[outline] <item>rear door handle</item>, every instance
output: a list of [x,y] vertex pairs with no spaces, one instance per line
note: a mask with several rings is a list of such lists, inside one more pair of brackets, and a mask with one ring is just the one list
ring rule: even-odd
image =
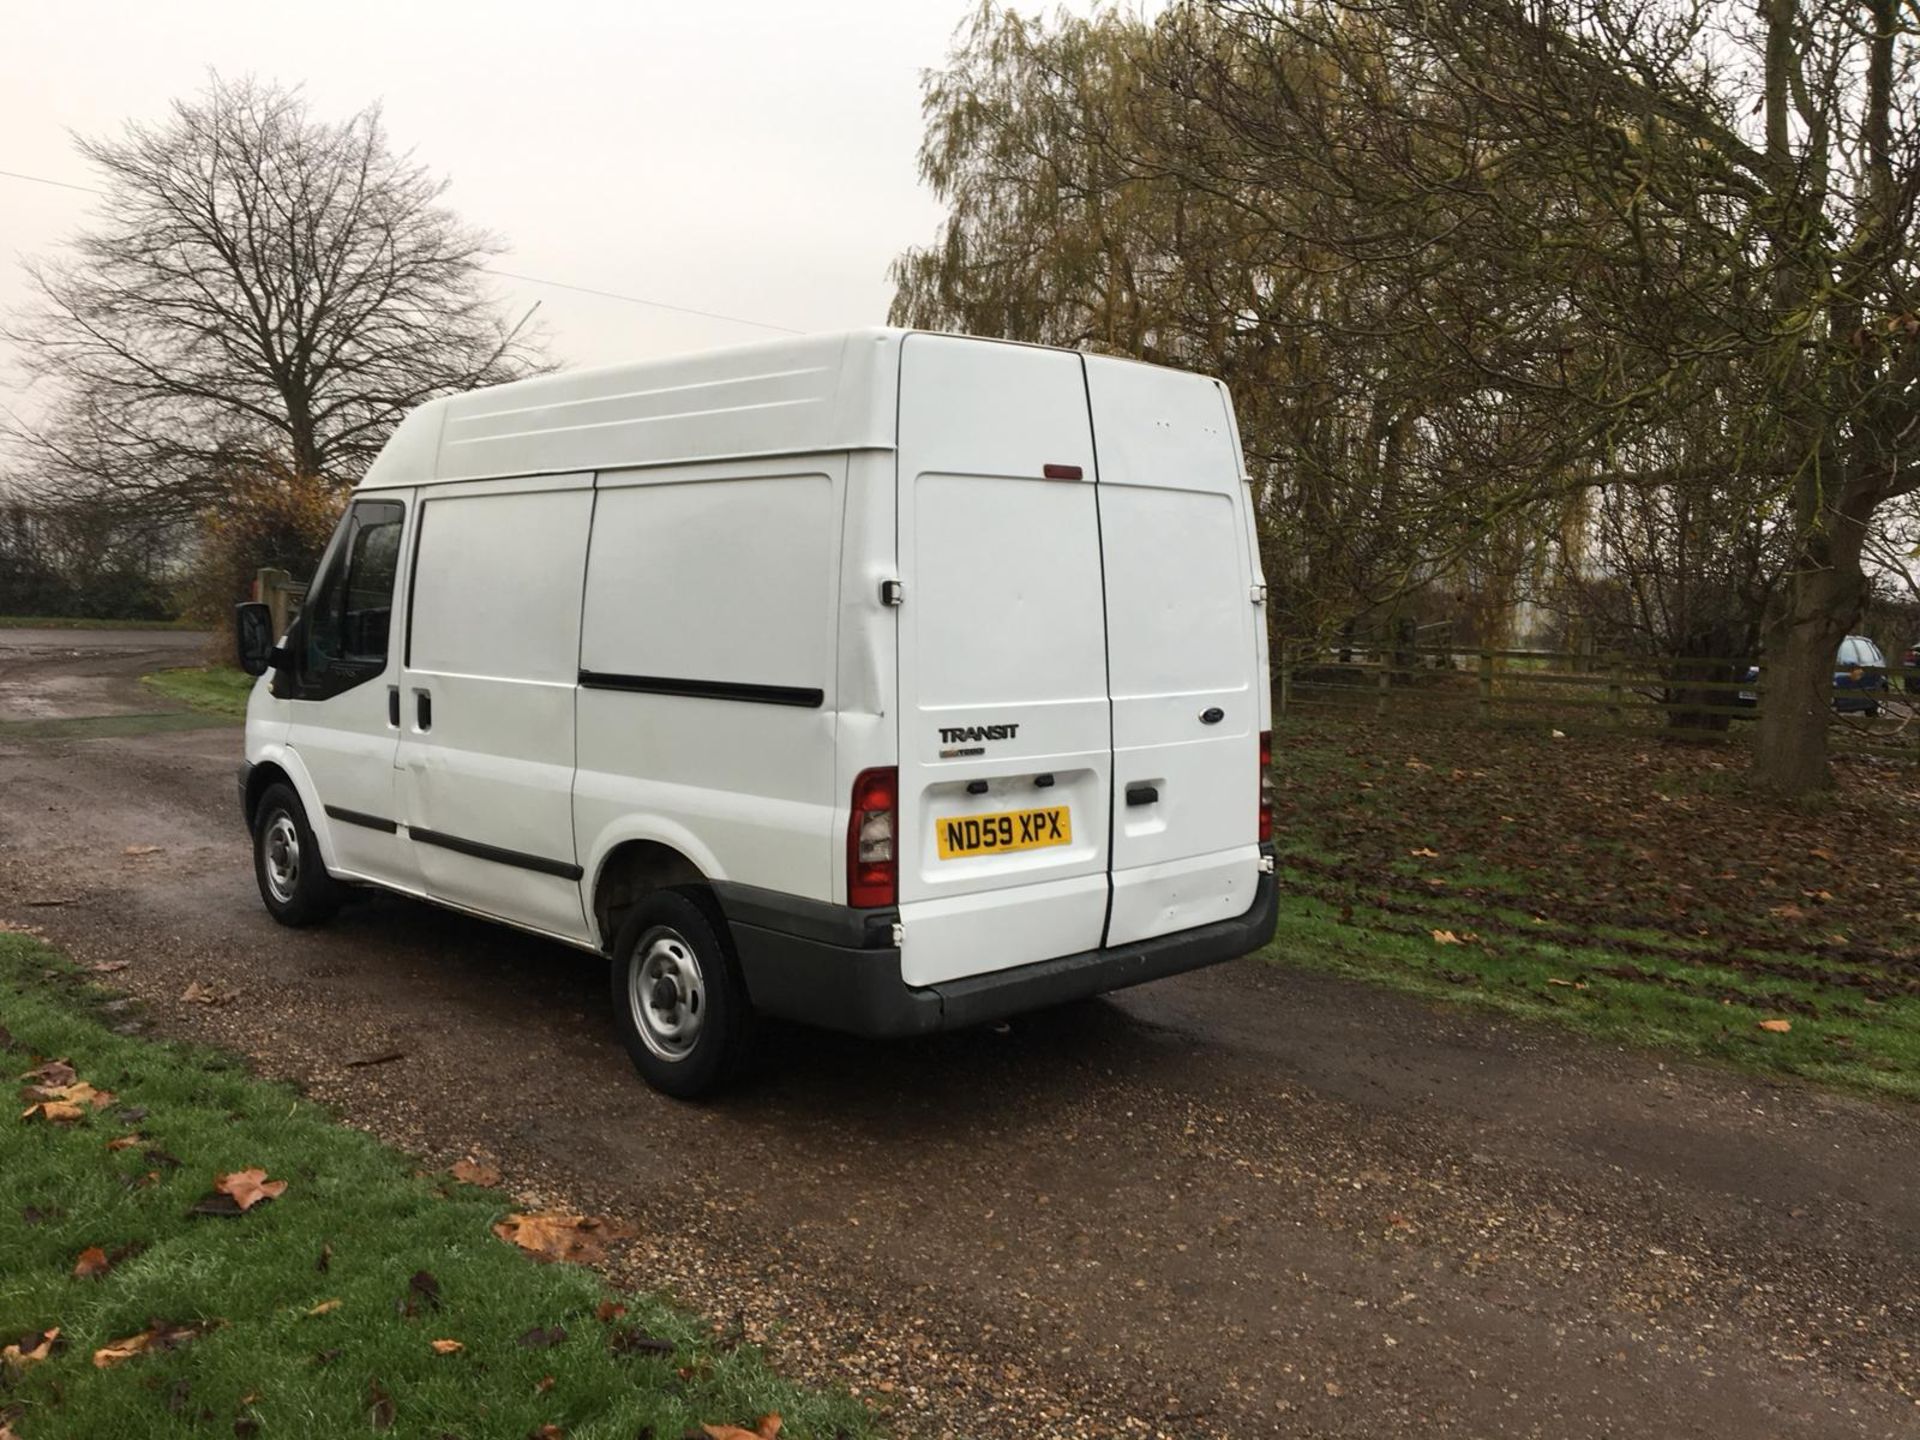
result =
[[387,712],[390,726],[397,729],[400,724],[400,686],[388,686],[388,703]]
[[1157,787],[1150,785],[1129,785],[1125,791],[1126,803],[1130,806],[1142,806],[1157,803],[1159,797]]
[[430,731],[432,724],[432,705],[430,692],[426,690],[416,690],[416,728],[421,731]]

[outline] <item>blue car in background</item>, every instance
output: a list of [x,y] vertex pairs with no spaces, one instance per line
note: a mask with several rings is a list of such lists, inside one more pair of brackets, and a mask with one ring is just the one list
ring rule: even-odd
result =
[[[1885,657],[1872,640],[1865,635],[1848,635],[1843,640],[1836,655],[1833,684],[1836,694],[1833,701],[1835,712],[1864,714],[1870,717],[1878,715],[1882,701],[1890,689]],[[1756,691],[1741,691],[1738,697],[1739,704],[1750,706],[1757,704]],[[1760,669],[1748,667],[1745,678],[1750,683],[1757,683]]]

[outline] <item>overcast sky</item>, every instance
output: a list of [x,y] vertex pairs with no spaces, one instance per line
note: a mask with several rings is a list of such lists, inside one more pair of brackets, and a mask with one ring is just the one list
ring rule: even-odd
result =
[[[199,88],[208,69],[303,84],[318,114],[338,118],[380,99],[393,141],[453,181],[448,201],[466,218],[500,233],[512,248],[501,269],[809,330],[883,322],[890,294],[885,267],[900,248],[932,237],[941,211],[917,181],[920,71],[940,64],[971,0],[516,0],[331,0],[325,4],[0,0],[0,169],[89,185],[95,179],[73,151],[68,132],[111,133],[126,117],[161,119],[170,98]],[[538,301],[557,356],[577,365],[745,342],[777,332],[504,280],[500,289],[519,309]],[[86,219],[93,196],[0,176],[0,310],[23,299],[18,256],[49,252]]]

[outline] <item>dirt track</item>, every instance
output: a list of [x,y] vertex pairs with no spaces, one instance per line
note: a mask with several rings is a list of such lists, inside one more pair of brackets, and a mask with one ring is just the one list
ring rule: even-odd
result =
[[[61,716],[162,710],[132,677],[191,657],[198,636],[0,631],[0,722],[0,757],[0,920],[36,926],[84,960],[132,962],[112,979],[145,1002],[154,1028],[228,1044],[391,1140],[440,1161],[471,1152],[497,1159],[517,1191],[638,1220],[646,1236],[623,1261],[628,1280],[669,1288],[725,1325],[738,1318],[793,1373],[856,1386],[907,1433],[1440,1436],[1920,1436],[1920,1114],[1646,1057],[1247,961],[991,1030],[881,1046],[785,1028],[768,1033],[756,1081],[722,1103],[695,1108],[660,1099],[639,1085],[610,1032],[601,969],[588,957],[406,901],[370,898],[318,932],[279,931],[258,905],[232,787],[240,734],[230,727],[97,738],[46,727]],[[232,999],[208,1007],[178,998],[194,980]]]

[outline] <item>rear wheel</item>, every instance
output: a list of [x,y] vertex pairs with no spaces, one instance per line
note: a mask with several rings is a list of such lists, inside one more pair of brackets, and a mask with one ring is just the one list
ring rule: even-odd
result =
[[315,838],[296,793],[285,784],[276,784],[265,790],[256,808],[254,820],[254,855],[257,884],[268,912],[281,924],[297,927],[324,922],[338,910],[343,888],[326,873]]
[[611,986],[618,1030],[636,1068],[653,1087],[679,1098],[695,1098],[712,1092],[732,1077],[746,1049],[752,1011],[723,924],[686,890],[662,889],[641,900],[621,926],[613,951]]

